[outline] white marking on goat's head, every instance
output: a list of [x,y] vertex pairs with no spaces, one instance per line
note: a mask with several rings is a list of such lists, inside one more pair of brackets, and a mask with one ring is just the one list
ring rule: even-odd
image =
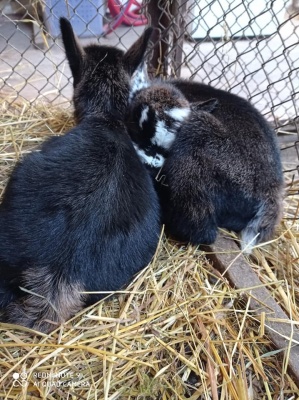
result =
[[147,106],[142,110],[141,115],[139,122],[139,125],[142,130],[143,123],[148,119],[148,115],[149,107]]
[[131,88],[129,96],[129,101],[131,101],[135,93],[150,86],[150,84],[147,72],[147,68],[145,63],[142,63],[137,69],[134,73],[131,79]]
[[152,144],[156,145],[165,149],[169,149],[173,143],[175,139],[175,133],[166,127],[165,122],[159,120],[156,125],[155,135],[154,136],[151,140]]
[[133,142],[134,147],[142,163],[146,164],[155,168],[161,168],[163,165],[165,161],[165,159],[161,154],[157,153],[153,156],[147,155],[145,151],[146,150],[141,149],[137,144]]
[[165,114],[177,121],[181,122],[185,120],[189,115],[190,113],[190,108],[186,107],[182,108],[176,107],[165,111]]
[[142,163],[146,164],[151,165],[153,161],[153,157],[152,156],[148,156],[143,149],[140,148],[137,144],[133,142],[133,145],[137,154],[138,154],[139,158],[140,159]]
[[165,161],[165,159],[161,154],[157,153],[156,155],[155,153],[154,159],[152,165],[156,168],[161,168],[163,165]]

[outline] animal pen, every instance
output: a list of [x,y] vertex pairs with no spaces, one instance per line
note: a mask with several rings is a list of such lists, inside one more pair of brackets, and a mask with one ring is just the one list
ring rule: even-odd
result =
[[71,106],[72,82],[59,35],[58,20],[61,15],[69,17],[82,44],[94,42],[126,48],[142,33],[147,23],[157,27],[148,57],[149,76],[178,77],[199,81],[234,93],[249,100],[276,129],[281,151],[286,187],[284,215],[273,240],[256,248],[250,258],[243,255],[236,244],[237,237],[229,232],[220,232],[216,244],[209,248],[197,248],[170,240],[163,235],[151,264],[135,278],[126,290],[83,311],[49,335],[8,324],[0,324],[0,399],[146,399],[299,399],[299,225],[298,221],[299,199],[299,4],[297,0],[171,0],[120,1],[113,0],[0,0],[0,83],[1,87],[0,158],[0,196],[4,190],[13,167],[22,156],[36,148],[49,136],[62,134],[74,125]]

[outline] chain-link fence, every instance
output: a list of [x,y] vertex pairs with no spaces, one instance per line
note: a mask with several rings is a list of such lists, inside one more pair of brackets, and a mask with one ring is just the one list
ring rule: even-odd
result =
[[[299,94],[299,0],[169,0],[113,0],[0,0],[0,50],[1,54],[0,83],[1,94],[11,101],[22,98],[32,102],[41,99],[54,103],[69,102],[72,92],[71,77],[59,36],[58,20],[61,15],[68,16],[83,44],[92,41],[127,48],[143,30],[145,24],[149,23],[158,27],[151,52],[149,68],[152,75],[175,76],[197,80],[235,93],[250,100],[257,108],[282,131],[290,134],[283,147],[286,155],[292,150],[298,156],[299,122],[298,98]],[[296,170],[297,165],[290,164],[287,168]]]

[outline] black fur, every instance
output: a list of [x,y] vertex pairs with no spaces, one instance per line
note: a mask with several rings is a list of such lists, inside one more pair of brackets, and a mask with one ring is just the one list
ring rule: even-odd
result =
[[[145,88],[130,94],[132,101],[130,108],[129,131],[135,143],[136,150],[155,178],[156,187],[161,201],[163,220],[167,232],[178,239],[196,244],[211,244],[215,240],[218,227],[241,232],[242,248],[249,253],[252,245],[269,239],[273,234],[275,226],[281,216],[283,193],[283,181],[281,161],[275,134],[261,114],[247,101],[233,94],[200,83],[177,80],[170,80],[163,86],[168,85],[167,96],[161,96],[161,87],[155,82],[145,82]],[[172,145],[163,153],[157,151],[152,142],[158,131],[157,120],[163,120],[166,127],[174,133]],[[178,124],[168,124],[163,111],[173,107],[174,100],[181,107],[186,107],[186,99],[190,108],[190,114]],[[146,106],[152,112],[140,128],[140,111]],[[154,153],[152,149],[165,157],[159,164],[152,155],[152,165],[147,155]],[[157,101],[158,93],[161,100]]]
[[[196,198],[200,199],[201,210],[193,222],[200,221],[200,232],[191,234],[182,233],[181,238],[189,239],[194,243],[213,243],[218,226],[241,233],[243,249],[250,244],[245,236],[252,238],[259,235],[251,244],[262,242],[271,238],[276,224],[281,216],[283,195],[283,178],[281,161],[275,133],[259,112],[247,101],[231,93],[198,83],[179,80],[169,81],[184,94],[188,101],[204,101],[215,97],[218,101],[218,106],[213,114],[192,114],[193,118],[181,130],[175,146],[172,150],[172,156],[164,165],[163,172],[168,178],[170,188],[175,188],[175,194],[165,193],[165,186],[161,187],[162,191],[164,215],[171,231],[180,224],[184,225],[184,221],[175,221],[168,205],[169,198],[180,194],[183,203],[187,191],[186,182],[201,182],[198,186],[193,185],[194,193],[192,211],[197,202]],[[179,207],[176,215],[180,214]],[[188,162],[185,161],[188,153]]]
[[[159,121],[164,123],[169,132],[176,134],[180,127],[182,122],[176,120],[166,113],[174,109],[188,109],[194,111],[199,111],[214,112],[218,105],[217,99],[212,99],[202,102],[195,102],[191,105],[185,98],[180,90],[166,82],[155,80],[146,89],[138,90],[135,93],[131,91],[131,98],[130,107],[126,119],[130,135],[133,141],[138,144],[139,148],[148,152],[148,154],[153,154],[153,149],[157,149],[157,153],[167,155],[168,151],[162,146],[157,146],[153,145],[152,141],[155,135],[156,130],[156,126]],[[147,117],[143,122],[140,128],[140,120],[142,113],[147,108]],[[133,79],[138,79],[138,75],[132,78]],[[144,82],[140,82],[140,88]]]
[[60,22],[63,41],[73,78],[75,115],[78,121],[87,115],[95,114],[99,111],[104,112],[113,113],[116,118],[122,119],[128,103],[128,96],[130,85],[130,77],[138,66],[142,62],[153,28],[150,27],[145,30],[142,36],[130,47],[126,53],[119,49],[106,46],[101,46],[94,44],[88,45],[84,49],[80,46],[76,37],[68,20],[61,18]]
[[[100,299],[104,295],[84,295],[79,291],[112,291],[120,289],[141,269],[149,263],[158,243],[160,228],[158,199],[148,172],[138,158],[121,117],[125,110],[129,93],[129,78],[135,67],[142,59],[151,30],[147,30],[141,39],[126,53],[114,48],[93,45],[83,49],[79,48],[68,20],[62,19],[61,26],[64,43],[74,79],[75,93],[75,108],[79,124],[63,136],[53,138],[46,141],[39,150],[28,155],[16,166],[8,183],[0,209],[0,304],[4,321],[18,323],[41,330],[48,331],[54,327],[48,320],[60,323],[84,306]],[[23,292],[22,287],[34,294]]]

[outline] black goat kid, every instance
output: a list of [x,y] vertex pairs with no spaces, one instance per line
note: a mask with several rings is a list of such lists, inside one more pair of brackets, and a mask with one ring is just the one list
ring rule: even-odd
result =
[[69,22],[65,19],[61,19],[62,38],[74,80],[74,104],[78,125],[63,136],[51,138],[44,143],[39,150],[28,155],[16,166],[8,183],[0,209],[0,305],[3,321],[20,324],[47,332],[51,330],[74,314],[84,306],[95,302],[103,296],[81,293],[88,291],[114,291],[119,289],[131,279],[133,275],[149,263],[158,243],[160,228],[158,200],[147,170],[138,158],[123,122],[129,94],[130,77],[143,59],[152,30],[148,28],[127,52],[107,46],[91,45],[83,48],[79,45]]

